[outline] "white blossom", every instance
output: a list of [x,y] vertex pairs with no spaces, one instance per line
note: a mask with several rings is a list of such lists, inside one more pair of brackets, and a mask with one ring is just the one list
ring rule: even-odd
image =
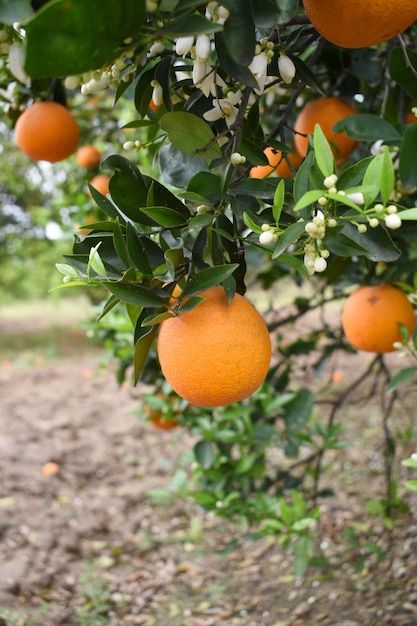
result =
[[265,86],[266,79],[267,75],[267,68],[269,60],[268,56],[263,52],[255,55],[252,60],[248,68],[253,75],[258,85],[258,89],[255,89],[255,92],[259,95],[263,93]]
[[203,114],[204,119],[207,121],[212,122],[222,118],[225,119],[227,126],[232,126],[236,119],[239,110],[236,106],[240,101],[242,96],[241,91],[239,90],[235,93],[228,94],[228,98],[221,98],[213,101],[214,107]]
[[360,192],[353,192],[355,193],[347,194],[347,198],[356,203],[357,204],[364,204],[365,201],[364,198],[363,194]]
[[157,56],[163,52],[164,52],[165,48],[164,44],[160,41],[155,41],[152,45],[149,51],[150,55],[153,56]]

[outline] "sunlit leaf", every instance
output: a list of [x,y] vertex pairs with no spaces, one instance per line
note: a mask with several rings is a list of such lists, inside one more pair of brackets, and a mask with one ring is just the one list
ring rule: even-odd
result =
[[167,132],[169,139],[176,148],[187,154],[200,157],[209,160],[221,156],[221,152],[214,135],[209,125],[202,119],[193,113],[182,111],[177,111],[164,114],[160,121],[161,128]]

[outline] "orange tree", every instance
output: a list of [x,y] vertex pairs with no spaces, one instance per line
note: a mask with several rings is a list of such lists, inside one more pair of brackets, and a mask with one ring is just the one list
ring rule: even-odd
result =
[[[230,304],[236,294],[273,293],[291,281],[311,295],[295,300],[296,316],[328,299],[346,296],[356,285],[394,282],[412,297],[415,289],[417,196],[417,124],[410,122],[417,100],[417,9],[413,1],[389,2],[330,3],[323,0],[285,0],[202,2],[198,0],[91,0],[31,2],[3,2],[0,9],[0,50],[3,55],[0,97],[12,127],[25,109],[38,100],[52,100],[66,105],[80,122],[82,136],[108,122],[99,112],[102,95],[111,93],[122,123],[113,128],[114,150],[106,155],[100,167],[111,174],[108,195],[88,187],[101,215],[57,267],[63,275],[63,287],[97,286],[109,293],[101,313],[117,351],[122,345],[120,380],[133,364],[133,379],[162,385],[155,345],[160,325],[199,306],[202,293],[220,284]],[[213,411],[187,408],[182,422],[200,437],[194,451],[200,479],[193,496],[201,504],[231,518],[234,514],[258,525],[260,532],[280,532],[283,544],[296,545],[301,570],[312,555],[310,531],[319,510],[308,508],[301,489],[306,475],[312,479],[316,497],[323,450],[341,445],[333,413],[326,425],[313,420],[314,392],[293,376],[299,356],[316,349],[323,333],[280,344],[276,332],[281,323],[270,321],[274,353],[265,383],[251,399]],[[297,457],[302,443],[315,446],[311,471],[300,474],[283,468],[269,472],[268,450],[279,447],[289,459]],[[256,167],[268,167],[271,151],[286,160],[291,174],[282,179],[277,170],[263,178],[249,174]],[[353,351],[339,332],[327,330],[327,342],[320,364],[336,349]],[[332,42],[326,30],[330,5],[338,41]],[[131,327],[132,349],[130,353],[117,329]],[[390,383],[394,390],[415,372],[413,367]],[[308,126],[297,130],[297,120],[304,119],[308,110]],[[401,326],[403,344],[412,339]],[[393,443],[385,420],[387,444]],[[374,361],[385,373],[379,354]],[[292,499],[285,498],[286,488],[292,488]],[[387,464],[388,489],[393,481]],[[121,124],[127,135],[119,141]],[[372,24],[372,41],[366,38]],[[170,296],[180,286],[180,296]],[[358,25],[357,10],[364,16]],[[292,159],[300,145],[299,159]]]

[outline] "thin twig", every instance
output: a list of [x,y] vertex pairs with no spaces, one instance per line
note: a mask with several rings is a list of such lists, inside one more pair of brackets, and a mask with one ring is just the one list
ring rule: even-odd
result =
[[399,34],[397,37],[401,47],[403,54],[406,66],[412,73],[415,78],[417,78],[417,70],[413,65],[410,60],[405,42],[402,36]]

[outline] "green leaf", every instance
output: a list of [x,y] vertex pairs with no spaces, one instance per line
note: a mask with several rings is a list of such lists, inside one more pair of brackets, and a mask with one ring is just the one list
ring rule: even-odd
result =
[[276,188],[279,182],[279,178],[269,179],[264,179],[248,178],[250,179],[245,179],[229,186],[228,191],[232,196],[240,195],[240,194],[253,196],[259,199],[272,200],[274,196]]
[[189,183],[187,191],[197,194],[207,200],[208,203],[214,203],[220,199],[220,178],[216,175],[210,172],[201,172],[192,177]]
[[258,89],[258,84],[252,73],[250,71],[246,66],[239,63],[233,58],[228,49],[226,41],[223,33],[216,33],[215,38],[215,46],[220,66],[237,81],[255,89]]
[[33,11],[30,0],[0,0],[0,23],[7,24],[19,23],[26,19],[29,16],[33,14]]
[[[374,262],[383,261],[390,262],[396,261],[401,255],[401,250],[396,246],[387,232],[382,226],[375,228],[370,228],[364,233],[359,233],[356,227],[350,223],[346,223],[341,232],[343,237],[350,241],[354,250],[355,244],[358,248],[355,253],[352,250],[352,255],[359,254],[364,254],[365,257]],[[326,244],[331,252],[341,255],[337,248],[334,241],[326,236],[331,234],[332,229],[327,229],[325,240]],[[359,252],[362,247],[363,253]]]
[[239,153],[246,157],[247,162],[253,165],[269,165],[268,159],[264,152],[257,144],[252,142],[245,138],[242,138],[239,148]]
[[138,340],[135,345],[134,358],[134,383],[136,384],[140,377],[143,367],[145,363],[151,347],[156,336],[158,331],[158,326],[157,325],[146,328],[146,332],[144,332]]
[[[312,206],[320,197],[327,195],[325,191],[319,189],[310,190],[305,192],[303,196],[299,199],[294,207],[294,211],[297,212],[304,208],[308,206]],[[332,194],[335,195],[337,194]]]
[[88,263],[87,270],[87,275],[90,276],[90,269],[92,269],[100,276],[106,277],[107,273],[105,267],[99,254],[98,249],[101,243],[101,242],[96,246],[91,248],[90,250]]
[[365,200],[365,207],[369,206],[376,198],[380,191],[382,201],[385,205],[389,199],[394,187],[395,180],[395,176],[391,158],[387,146],[385,146],[383,153],[375,157],[369,164],[364,176],[363,182],[364,188],[362,192]]
[[291,244],[298,239],[298,238],[305,230],[306,221],[299,221],[287,227],[285,231],[280,236],[276,247],[272,255],[272,259],[278,258],[288,247]]
[[209,469],[212,465],[215,458],[215,449],[212,442],[204,439],[199,441],[198,441],[194,447],[194,454],[197,461],[204,469]]
[[115,296],[121,301],[141,307],[160,307],[164,305],[164,300],[151,289],[142,285],[134,283],[105,281],[102,284]]
[[170,311],[163,311],[165,312],[152,314],[144,318],[141,325],[144,327],[153,326],[161,323],[167,319],[173,317],[173,313]]
[[256,41],[255,28],[251,2],[249,3],[245,0],[224,0],[223,4],[230,12],[228,19],[224,23],[223,35],[227,49],[233,60],[243,67],[247,67],[251,62],[254,56],[255,52]]
[[292,60],[295,66],[296,70],[296,78],[297,78],[307,85],[313,88],[315,91],[325,97],[325,91],[323,90],[323,86],[314,73],[302,60],[298,55],[293,55],[287,53],[288,57]]
[[214,22],[210,21],[201,15],[197,14],[184,14],[170,21],[168,25],[160,29],[157,34],[158,36],[168,35],[171,37],[177,37],[191,35],[208,34],[222,30],[222,26]]
[[333,129],[335,132],[344,131],[352,138],[359,141],[374,142],[381,139],[384,143],[393,143],[398,145],[401,141],[401,136],[397,129],[386,121],[371,114],[356,114],[348,117],[336,123]]
[[256,233],[259,234],[263,231],[262,230],[261,226],[256,223],[250,216],[246,211],[243,214],[243,219],[245,224],[251,231]]
[[150,265],[147,251],[142,239],[131,224],[127,223],[126,227],[127,243],[127,247],[129,256],[132,260],[137,270],[139,270],[144,275],[152,275],[152,270]]
[[405,368],[400,371],[396,374],[392,378],[387,386],[387,392],[393,392],[401,386],[408,382],[413,378],[414,378],[417,372],[417,367],[408,367],[410,368]]
[[[399,173],[402,184],[407,189],[411,189],[417,186],[417,161],[416,157],[417,135],[417,123],[413,123],[408,125],[404,133],[399,154]],[[416,79],[413,80],[417,83]]]
[[120,225],[119,219],[117,218],[114,223],[114,230],[113,237],[114,247],[119,257],[123,262],[126,268],[130,267],[133,264],[129,256],[125,238]]
[[[394,81],[406,91],[413,100],[417,100],[417,82],[415,76],[412,71],[407,65],[403,50],[399,46],[392,49],[389,60],[389,72]],[[407,51],[408,58],[413,66],[417,71],[417,53],[408,46]]]
[[126,37],[133,35],[137,37],[144,23],[145,13],[145,0],[121,0],[117,3],[110,0],[70,0],[54,0],[47,3],[29,20],[25,23],[26,37],[26,59],[25,70],[33,78],[74,75],[102,67],[116,56],[118,48]]
[[237,264],[226,264],[207,268],[202,270],[197,274],[191,277],[187,282],[181,295],[183,297],[189,297],[195,295],[197,295],[213,286],[218,285],[232,274],[240,266]]
[[417,220],[417,208],[413,208],[409,209],[406,209],[397,213],[402,220]]
[[409,480],[404,482],[405,487],[409,488],[409,489],[417,491],[417,480]]
[[193,113],[182,111],[177,111],[164,114],[160,121],[161,128],[167,132],[170,141],[177,149],[193,156],[198,156],[208,160],[212,160],[221,156],[221,151],[213,133],[209,125],[202,119]]
[[320,170],[324,177],[330,176],[335,170],[335,161],[329,143],[322,130],[319,124],[316,124],[314,129],[313,140],[315,159]]
[[277,226],[279,226],[279,222],[281,215],[282,209],[284,204],[285,190],[285,183],[282,178],[275,191],[272,210],[275,221]]
[[159,151],[159,159],[161,175],[168,184],[183,189],[187,187],[192,177],[200,172],[209,172],[206,161],[202,158],[188,154],[177,148],[172,144],[165,144]]
[[171,228],[179,227],[184,225],[186,221],[183,215],[172,209],[164,207],[142,207],[140,210],[146,215],[159,224],[164,227]]

